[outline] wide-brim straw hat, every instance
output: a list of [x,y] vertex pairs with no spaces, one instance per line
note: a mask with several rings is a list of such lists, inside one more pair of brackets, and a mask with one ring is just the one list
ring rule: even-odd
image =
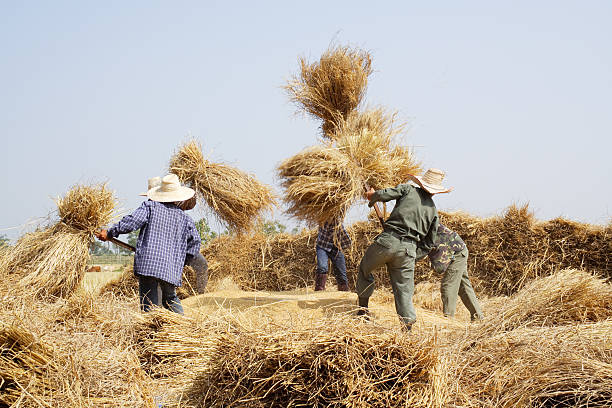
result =
[[442,185],[442,182],[445,176],[445,172],[441,170],[432,168],[427,170],[423,176],[419,176],[409,175],[409,179],[415,182],[422,188],[431,194],[436,194],[452,192],[452,188],[447,188]]
[[151,200],[159,202],[175,202],[187,200],[194,196],[195,191],[192,189],[181,185],[177,175],[173,174],[170,174],[163,177],[161,181],[161,185],[148,191],[147,196]]
[[148,179],[148,181],[147,192],[140,193],[139,196],[147,196],[149,190],[160,186],[162,181],[161,177],[155,177]]

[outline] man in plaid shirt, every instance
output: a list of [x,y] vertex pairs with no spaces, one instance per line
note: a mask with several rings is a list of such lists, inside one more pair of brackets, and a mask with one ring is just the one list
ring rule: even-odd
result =
[[149,311],[153,305],[159,306],[158,287],[161,288],[162,297],[161,303],[164,307],[177,313],[184,313],[175,288],[181,286],[183,267],[188,256],[193,257],[199,252],[200,238],[193,220],[175,204],[193,197],[195,192],[191,189],[181,186],[177,176],[172,174],[163,178],[161,185],[148,191],[149,200],[142,203],[140,207],[107,230],[102,230],[96,234],[101,241],[140,229],[134,260],[134,272],[139,280],[140,303],[143,311]]
[[342,224],[338,219],[319,226],[318,234],[316,244],[317,268],[315,287],[315,291],[325,290],[328,270],[328,259],[332,261],[334,272],[336,277],[337,287],[339,291],[347,291],[349,290],[346,272],[346,264],[344,255],[342,251],[348,249],[351,244],[351,240]]

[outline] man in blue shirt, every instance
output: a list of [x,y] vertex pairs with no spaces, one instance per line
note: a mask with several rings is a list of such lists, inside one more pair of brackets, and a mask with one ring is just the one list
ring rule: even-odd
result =
[[339,291],[349,291],[348,282],[346,272],[346,262],[342,250],[346,250],[350,248],[351,240],[341,222],[337,220],[321,224],[319,227],[316,245],[317,271],[315,285],[315,291],[325,290],[326,282],[328,274],[328,261],[331,260],[336,278],[337,287]]
[[150,310],[153,305],[159,306],[158,286],[162,294],[161,305],[170,310],[182,314],[183,310],[175,288],[181,285],[183,268],[187,256],[195,257],[199,253],[200,245],[200,238],[193,221],[176,203],[190,199],[196,193],[192,189],[181,186],[177,176],[171,173],[163,178],[160,186],[149,190],[147,194],[148,198],[140,207],[107,230],[102,230],[96,234],[101,241],[140,229],[134,260],[134,273],[138,277],[141,308],[145,312]]

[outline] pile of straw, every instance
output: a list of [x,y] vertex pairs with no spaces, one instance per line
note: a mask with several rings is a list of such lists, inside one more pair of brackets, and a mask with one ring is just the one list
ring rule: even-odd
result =
[[28,330],[20,326],[10,325],[0,322],[0,380],[0,405],[12,406],[23,398],[24,391],[36,395],[46,395],[53,391],[52,385],[45,375],[47,369],[55,364],[52,350],[46,345],[40,341]]
[[39,297],[66,297],[76,289],[82,280],[89,257],[88,251],[93,232],[110,222],[112,218],[115,204],[113,193],[107,189],[106,184],[88,186],[78,185],[74,187],[62,198],[57,199],[59,221],[54,225],[23,235],[3,258],[0,267],[7,274],[20,278],[18,285],[20,289],[30,292]]
[[455,406],[484,407],[576,407],[608,407],[612,398],[612,355],[609,348],[612,343],[612,319],[597,323],[532,329],[526,328],[483,337],[480,341],[467,341],[453,353],[460,358],[453,363],[458,369],[459,391],[452,402]]
[[448,397],[446,374],[447,366],[431,336],[408,336],[404,333],[374,326],[366,323],[347,321],[346,316],[325,319],[312,327],[300,329],[290,327],[253,329],[226,334],[210,360],[209,366],[184,393],[184,400],[188,406],[207,406],[282,407],[293,406],[364,407],[424,407],[443,406]]
[[512,205],[499,217],[481,218],[462,213],[441,213],[441,221],[450,228],[459,233],[469,249],[468,267],[476,288],[492,295],[510,295],[521,289],[528,282],[542,276],[547,276],[561,269],[583,269],[605,278],[612,278],[612,222],[606,226],[591,225],[559,218],[544,222],[536,220],[527,205],[521,206]]
[[330,145],[309,147],[278,165],[278,174],[281,180],[281,185],[285,190],[284,202],[288,205],[287,213],[298,218],[306,221],[313,225],[324,223],[329,220],[342,219],[356,198],[363,195],[363,188],[355,168],[349,157],[336,148]]
[[46,407],[61,406],[150,407],[152,403],[150,380],[145,376],[133,349],[134,339],[128,318],[133,312],[116,302],[105,303],[82,292],[77,292],[67,301],[61,300],[53,304],[33,302],[27,298],[22,299],[23,303],[12,310],[0,310],[0,406]]
[[[542,222],[535,221],[526,209],[512,206],[499,217],[481,218],[461,213],[440,213],[443,223],[459,233],[469,248],[468,268],[471,279],[478,293],[493,296],[513,294],[538,277],[548,276],[562,269],[580,269],[605,278],[611,278],[612,252],[612,226],[596,226],[560,219]],[[203,251],[209,263],[210,286],[229,275],[242,289],[273,290],[289,290],[312,285],[316,268],[315,255],[315,245],[317,230],[313,229],[294,234],[280,234],[269,236],[259,234],[244,238],[225,236],[213,240]],[[360,260],[373,239],[382,229],[376,221],[354,223],[346,229],[353,238],[353,247],[346,253],[349,284],[354,286]],[[440,278],[426,260],[417,263],[415,275],[416,282],[426,281],[439,282]],[[388,279],[385,269],[375,271],[377,286],[388,286]]]
[[612,318],[612,285],[584,271],[572,270],[564,270],[528,283],[524,288],[502,304],[487,317],[484,327],[489,332],[508,331],[527,326],[533,327],[565,325],[569,324],[595,322]]
[[355,110],[360,104],[366,92],[368,77],[372,72],[370,54],[365,51],[344,46],[334,46],[324,52],[319,61],[309,64],[304,58],[300,58],[300,75],[292,78],[285,87],[292,101],[305,112],[323,121],[321,127],[324,137],[333,138],[339,121]]
[[227,224],[230,229],[239,233],[248,231],[252,228],[256,218],[265,212],[272,209],[275,204],[276,199],[271,187],[261,183],[255,177],[233,167],[223,164],[210,162],[203,157],[201,146],[195,141],[190,141],[183,145],[170,160],[169,171],[177,175],[182,182],[194,189],[199,197],[203,199],[218,218]]

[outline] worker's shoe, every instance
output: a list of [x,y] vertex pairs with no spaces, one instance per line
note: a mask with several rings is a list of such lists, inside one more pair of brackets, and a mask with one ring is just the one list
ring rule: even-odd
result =
[[315,291],[321,291],[325,290],[326,283],[328,274],[316,274],[315,283]]
[[481,314],[475,314],[471,316],[471,323],[477,323],[482,322],[482,321],[484,318],[485,317]]
[[402,330],[406,332],[410,332],[414,323],[413,321],[407,321],[400,317],[400,322]]
[[363,319],[366,321],[370,321],[371,319],[370,313],[368,308],[366,307],[362,307],[358,309],[357,314],[358,317]]
[[349,287],[347,282],[342,282],[337,284],[337,290],[340,291],[349,291]]

